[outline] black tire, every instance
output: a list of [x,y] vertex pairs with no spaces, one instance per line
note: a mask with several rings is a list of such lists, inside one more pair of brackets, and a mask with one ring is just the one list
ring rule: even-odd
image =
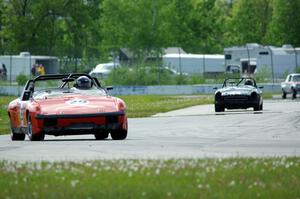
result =
[[13,141],[17,141],[17,140],[21,141],[25,140],[25,134],[23,133],[16,133],[12,126],[12,124],[10,124],[11,132],[11,140]]
[[293,87],[292,90],[292,99],[296,99],[297,92]]
[[263,108],[263,104],[260,105],[260,109],[262,112]]
[[30,141],[40,141],[44,140],[45,134],[42,132],[41,132],[38,134],[33,134],[31,120],[31,118],[28,114],[27,119],[27,134],[29,138]]
[[119,129],[115,130],[112,130],[110,134],[113,140],[122,140],[126,139],[127,135],[127,130]]
[[284,91],[282,91],[282,98],[285,99],[286,99],[287,93]]
[[103,140],[107,138],[108,138],[109,133],[107,132],[99,132],[94,134],[96,140]]
[[261,106],[259,103],[253,107],[254,111],[260,111],[261,109],[260,110]]
[[21,141],[25,140],[25,134],[21,133],[12,133],[11,131],[11,140],[14,141]]
[[215,112],[224,112],[225,110],[226,109],[222,106],[215,104]]

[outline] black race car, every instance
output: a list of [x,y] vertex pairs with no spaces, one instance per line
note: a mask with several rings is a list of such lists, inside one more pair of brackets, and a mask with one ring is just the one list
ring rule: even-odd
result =
[[225,108],[230,109],[245,109],[253,107],[254,111],[259,111],[263,109],[263,100],[261,94],[262,94],[261,87],[258,88],[254,79],[252,78],[225,78],[222,88],[216,90],[215,95],[215,112],[224,112]]

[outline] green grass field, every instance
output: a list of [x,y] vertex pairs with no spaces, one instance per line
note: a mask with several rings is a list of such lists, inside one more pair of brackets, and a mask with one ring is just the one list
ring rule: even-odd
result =
[[8,117],[7,112],[7,107],[10,101],[11,101],[17,97],[14,96],[0,96],[0,135],[2,134],[6,134],[10,132],[10,126]]
[[69,162],[55,163],[16,163],[0,162],[0,198],[46,198],[50,199],[69,198],[107,198],[152,198],[156,199],[163,198],[227,198],[231,199],[264,198],[300,198],[300,158],[272,158],[262,159],[236,158],[234,159],[189,159],[167,160],[113,160],[91,161],[80,163]]

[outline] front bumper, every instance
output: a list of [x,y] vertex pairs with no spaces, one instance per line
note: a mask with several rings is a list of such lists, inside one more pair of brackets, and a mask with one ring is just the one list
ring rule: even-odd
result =
[[124,112],[111,112],[107,113],[103,113],[83,114],[73,114],[51,115],[45,115],[37,114],[35,118],[37,119],[38,128],[46,134],[57,135],[89,134],[97,132],[105,131],[109,131],[121,128],[127,130],[127,118]]
[[234,95],[232,96],[222,96],[220,99],[216,100],[215,99],[215,104],[225,108],[232,109],[244,109],[256,106],[259,104],[261,104],[261,97],[259,96],[252,98],[251,96],[243,95]]

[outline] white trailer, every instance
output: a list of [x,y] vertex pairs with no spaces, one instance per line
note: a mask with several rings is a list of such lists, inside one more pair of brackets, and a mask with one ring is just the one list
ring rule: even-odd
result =
[[6,67],[7,71],[7,80],[11,81],[15,81],[17,76],[20,74],[25,74],[23,75],[30,76],[31,74],[31,70],[34,64],[41,64],[44,66],[46,75],[47,74],[54,74],[59,73],[59,64],[58,59],[57,57],[45,56],[37,56],[31,55],[27,52],[21,52],[20,55],[2,56],[0,56],[0,67],[1,67],[3,63]]
[[214,74],[221,73],[225,72],[224,57],[224,55],[220,55],[218,54],[214,55],[196,54],[167,54],[163,56],[163,61],[164,67],[167,67],[180,73],[180,72],[190,74],[210,74],[208,73]]
[[238,65],[242,66],[242,61],[247,60],[251,60],[256,59],[256,71],[259,71],[262,67],[266,67],[270,69],[273,73],[275,78],[282,78],[286,73],[290,73],[294,72],[300,65],[300,48],[294,48],[290,45],[284,45],[281,47],[268,46],[264,46],[257,44],[246,44],[245,46],[225,48],[224,50],[225,58],[225,66],[234,65]]

